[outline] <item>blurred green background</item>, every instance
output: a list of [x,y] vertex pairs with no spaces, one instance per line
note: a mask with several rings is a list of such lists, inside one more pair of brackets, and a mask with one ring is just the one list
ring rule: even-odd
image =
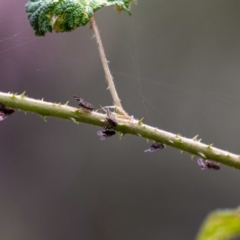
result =
[[[123,240],[194,239],[203,220],[210,211],[218,208],[235,207],[240,204],[239,171],[223,166],[220,171],[201,171],[196,162],[196,157],[193,162],[189,155],[169,147],[161,151],[149,154],[143,152],[150,144],[143,139],[127,135],[121,140],[116,136],[101,142],[96,134],[97,127],[50,118],[46,124],[39,116],[28,113],[17,112],[0,124],[0,239],[16,240],[73,240],[77,239],[92,240]],[[121,15],[112,8],[106,8],[97,12],[96,18],[116,85],[123,105],[129,114],[159,128],[189,137],[199,134],[202,141],[235,153],[239,153],[240,137],[239,133],[240,105],[240,2],[236,0],[231,1],[211,0],[194,1],[190,0],[175,1],[139,0],[137,5],[132,5],[132,17],[122,11]],[[46,101],[63,102],[70,101],[70,105],[77,106],[72,96],[79,95],[98,107],[112,104],[110,93],[106,90],[107,86],[93,34],[88,25],[69,33],[49,34],[45,37],[35,37],[25,14],[25,0],[0,1],[0,91],[22,92],[26,91],[28,96],[39,99],[43,97]]]

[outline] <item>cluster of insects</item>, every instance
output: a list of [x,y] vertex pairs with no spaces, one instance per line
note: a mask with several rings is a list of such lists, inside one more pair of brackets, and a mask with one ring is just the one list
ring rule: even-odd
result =
[[[118,124],[113,114],[110,110],[109,108],[105,108],[107,113],[107,115],[105,123],[103,127],[103,130],[98,131],[97,134],[100,138],[102,140],[104,140],[116,134],[115,130],[112,129],[118,125]],[[205,159],[199,158],[197,161],[197,163],[200,167],[202,170],[209,169],[219,170],[220,169],[220,165],[214,161],[210,161]],[[94,110],[94,106],[90,103],[86,101],[83,98],[75,96],[73,97],[79,102],[79,106],[80,106],[84,109],[89,111],[93,111]],[[143,152],[149,152],[151,153],[164,148],[164,144],[163,144],[159,142],[155,142],[147,149]]]
[[[105,139],[110,137],[116,134],[115,130],[112,129],[117,126],[118,123],[117,122],[113,114],[110,110],[110,109],[106,107],[106,111],[107,115],[105,123],[103,127],[103,130],[98,131],[97,134],[100,138],[101,140],[105,140]],[[79,106],[86,110],[91,111],[95,110],[94,109],[94,106],[90,103],[86,101],[82,98],[77,96],[72,96],[79,102]],[[156,142],[152,144],[149,149],[148,149],[143,152],[153,152],[164,148],[164,145],[161,143]]]
[[0,104],[0,121],[1,121],[7,118],[7,116],[12,115],[10,114],[14,113],[14,110],[12,108],[8,107],[5,105],[1,103]]
[[[100,140],[104,140],[116,134],[115,130],[114,129],[118,124],[116,119],[113,114],[108,107],[105,108],[107,115],[104,126],[103,125],[103,130],[98,131],[97,134],[100,138]],[[219,170],[220,168],[220,164],[213,161],[207,160],[208,159],[198,158],[197,163],[200,167],[203,170],[208,169]],[[0,121],[4,120],[5,119],[15,111],[11,108],[1,103],[0,104]],[[77,96],[73,96],[78,102],[80,107],[88,111],[92,111],[94,110],[94,106],[90,103],[86,101],[82,98]],[[151,153],[161,149],[164,149],[165,145],[159,142],[155,142],[147,149],[143,152],[149,152]]]
[[97,132],[97,134],[100,138],[101,140],[105,140],[107,138],[112,136],[116,134],[116,132],[112,129],[117,126],[117,122],[113,114],[109,109],[110,108],[106,108],[107,115],[106,120],[104,125],[104,129]]
[[[99,139],[104,140],[116,134],[116,132],[112,129],[117,126],[117,122],[113,114],[110,110],[109,108],[106,108],[107,115],[105,123],[103,127],[104,129],[97,132],[97,135],[101,138]],[[94,106],[90,103],[86,101],[83,98],[75,96],[73,97],[79,102],[79,106],[86,110],[91,111],[95,110],[94,109]]]
[[[216,162],[205,159],[199,158],[197,161],[197,163],[200,167],[202,170],[211,169],[216,170],[220,170],[220,164]],[[160,149],[163,149],[164,148],[164,144],[156,142],[152,144],[149,149],[148,149],[143,152],[154,152]]]
[[[110,110],[109,108],[105,108],[106,110],[107,115],[105,123],[103,127],[103,130],[98,131],[97,134],[100,138],[102,140],[104,140],[116,134],[115,130],[113,130],[118,124],[113,114]],[[217,170],[221,169],[219,163],[205,159],[199,158],[197,161],[197,163],[200,167],[202,170],[209,169]],[[15,111],[13,109],[1,103],[0,104],[0,121],[1,121],[7,118],[7,116],[11,115]],[[86,101],[82,98],[77,96],[73,96],[78,102],[80,107],[88,111],[92,111],[94,110],[94,106],[90,103]],[[155,142],[147,149],[143,152],[149,152],[151,153],[164,148],[164,144],[163,144],[159,142]]]

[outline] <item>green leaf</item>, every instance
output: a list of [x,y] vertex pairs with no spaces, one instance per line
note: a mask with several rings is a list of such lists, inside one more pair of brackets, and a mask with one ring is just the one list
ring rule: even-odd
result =
[[240,208],[236,208],[238,209],[230,210],[219,210],[214,212],[209,215],[203,224],[198,235],[197,240],[227,240],[240,236]]
[[90,19],[97,10],[107,6],[115,5],[118,11],[125,10],[130,14],[130,4],[135,0],[29,0],[26,6],[26,11],[31,25],[35,31],[35,34],[39,36],[44,36],[48,32],[52,32],[53,30],[57,32],[65,32],[73,30],[78,27],[86,25]]

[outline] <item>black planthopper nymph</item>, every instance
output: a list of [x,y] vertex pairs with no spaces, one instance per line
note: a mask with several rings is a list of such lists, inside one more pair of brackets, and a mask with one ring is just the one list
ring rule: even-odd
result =
[[107,114],[106,120],[103,128],[105,129],[103,130],[101,130],[97,132],[97,135],[100,136],[100,140],[105,140],[105,139],[110,137],[116,134],[116,133],[112,128],[116,127],[117,126],[117,122],[114,116],[110,110],[108,109],[110,108],[106,108]]
[[106,123],[105,121],[104,129],[111,129],[117,126],[117,122],[114,116],[110,110],[108,109],[110,108],[106,108],[107,114]]
[[163,149],[164,148],[164,144],[160,143],[156,143],[158,142],[154,143],[150,146],[151,147],[143,152],[152,152],[156,151],[160,149]]
[[1,103],[0,104],[0,121],[4,120],[5,118],[6,120],[6,117],[12,114],[13,112],[14,114],[14,109],[11,108],[6,106],[7,105],[5,105]]
[[112,136],[116,134],[117,133],[113,130],[109,129],[104,129],[106,130],[101,130],[97,132],[97,134],[100,138],[100,140],[105,140],[107,138]]
[[217,163],[213,161],[205,160],[201,158],[200,157],[197,161],[198,164],[202,170],[209,169],[219,170],[220,168],[220,167],[219,163]]
[[79,106],[81,106],[81,107],[90,111],[93,111],[94,110],[94,106],[90,103],[86,101],[82,98],[77,96],[72,96],[79,102]]

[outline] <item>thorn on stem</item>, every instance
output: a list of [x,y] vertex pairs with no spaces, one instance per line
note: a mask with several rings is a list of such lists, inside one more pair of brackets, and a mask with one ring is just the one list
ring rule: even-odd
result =
[[26,97],[25,96],[26,91],[25,91],[19,96],[22,98]]
[[144,118],[140,118],[142,119],[138,120],[138,125],[142,125]]

